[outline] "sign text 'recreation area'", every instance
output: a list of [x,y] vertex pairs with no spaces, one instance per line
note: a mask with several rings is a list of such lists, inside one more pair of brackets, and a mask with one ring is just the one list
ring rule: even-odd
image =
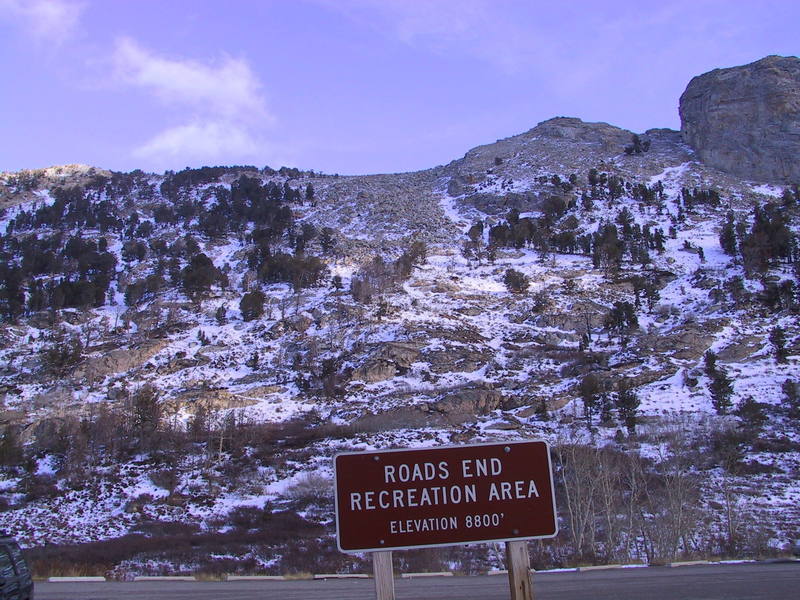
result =
[[549,448],[545,442],[530,441],[412,450],[385,451],[338,454],[335,459],[337,536],[340,549],[344,551],[382,550],[487,541],[503,541],[555,536],[557,529]]

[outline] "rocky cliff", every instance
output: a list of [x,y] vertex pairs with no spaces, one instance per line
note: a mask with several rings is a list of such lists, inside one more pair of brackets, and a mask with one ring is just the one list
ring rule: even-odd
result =
[[793,57],[769,56],[747,65],[715,70],[693,78],[680,98],[680,112],[683,137],[697,152],[701,160],[710,166],[744,178],[775,182],[794,183],[800,179],[800,59]]

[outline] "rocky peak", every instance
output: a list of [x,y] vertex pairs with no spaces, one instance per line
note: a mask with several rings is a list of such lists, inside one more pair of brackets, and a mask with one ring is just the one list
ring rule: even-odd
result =
[[796,160],[800,151],[800,60],[796,57],[769,56],[747,65],[714,70],[692,79],[680,99],[680,114],[684,139],[695,149],[700,159],[708,165],[744,178],[780,182],[797,182],[800,178],[800,163]]
[[557,117],[542,122],[528,132],[528,135],[586,143],[598,144],[618,152],[620,147],[630,142],[633,132],[602,122],[585,122],[578,118],[570,117]]

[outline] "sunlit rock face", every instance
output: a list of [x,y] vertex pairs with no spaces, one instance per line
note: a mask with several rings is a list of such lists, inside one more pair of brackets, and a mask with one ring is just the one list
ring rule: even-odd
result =
[[710,166],[744,178],[773,182],[794,183],[800,181],[800,58],[770,56],[747,65],[714,70],[692,79],[680,99],[680,114],[684,139],[697,153],[702,161]]

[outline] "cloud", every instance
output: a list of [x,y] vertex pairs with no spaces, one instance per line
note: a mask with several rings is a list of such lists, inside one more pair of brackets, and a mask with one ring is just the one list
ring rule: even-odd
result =
[[166,129],[141,146],[134,150],[133,155],[138,158],[149,159],[165,159],[176,164],[183,164],[199,160],[228,161],[233,157],[244,157],[257,156],[264,146],[249,132],[244,127],[222,121],[218,122],[209,121],[207,122],[194,122]]
[[85,3],[68,0],[0,0],[0,14],[11,20],[19,22],[25,31],[39,42],[60,45],[74,36],[79,26],[81,17],[85,7]]
[[165,104],[190,107],[205,112],[229,118],[252,120],[256,118],[270,119],[261,90],[261,84],[247,63],[242,60],[225,57],[216,65],[209,65],[190,60],[165,58],[156,55],[129,38],[124,38],[118,41],[113,57],[116,75],[122,82],[152,91]]
[[134,156],[158,161],[168,161],[172,164],[179,159],[203,161],[234,160],[262,158],[267,146],[261,139],[264,129],[275,120],[267,107],[260,81],[246,61],[226,56],[210,64],[193,60],[160,56],[145,48],[129,37],[118,40],[112,57],[114,77],[118,83],[150,93],[157,102],[171,109],[180,123],[171,125],[134,150]]

